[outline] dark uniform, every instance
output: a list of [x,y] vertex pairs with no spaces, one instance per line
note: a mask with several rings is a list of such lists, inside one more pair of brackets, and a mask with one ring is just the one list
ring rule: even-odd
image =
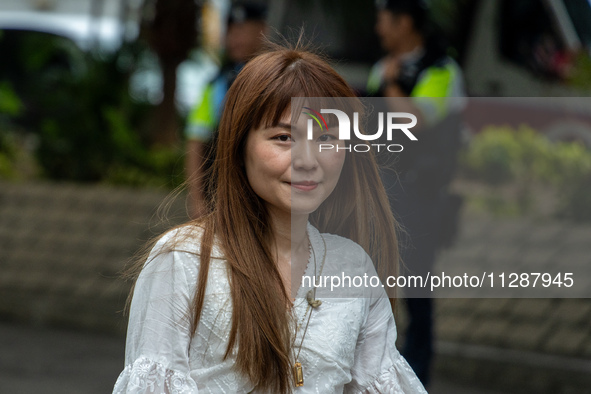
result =
[[[397,175],[384,171],[383,180],[396,218],[404,230],[399,235],[400,249],[404,275],[420,275],[424,277],[433,269],[437,251],[442,242],[442,228],[451,223],[444,216],[449,210],[451,201],[458,207],[457,202],[446,192],[455,168],[456,158],[460,143],[461,122],[458,115],[463,105],[464,90],[462,74],[459,66],[436,45],[427,45],[406,56],[402,63],[397,83],[400,89],[413,100],[413,104],[421,111],[422,117],[427,125],[417,132],[418,141],[410,143],[406,140],[394,166]],[[407,297],[406,303],[409,315],[409,324],[402,353],[424,384],[428,383],[429,372],[433,351],[433,302],[427,289],[405,289]],[[379,61],[371,71],[367,89],[370,94],[382,97],[384,85],[384,61]]]

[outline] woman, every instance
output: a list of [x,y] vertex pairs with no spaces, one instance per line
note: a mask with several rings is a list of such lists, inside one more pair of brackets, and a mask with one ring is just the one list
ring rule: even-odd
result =
[[317,56],[303,51],[278,48],[255,58],[246,65],[230,88],[221,122],[214,169],[215,189],[209,215],[168,232],[156,243],[135,284],[131,306],[126,349],[126,366],[115,385],[114,393],[211,393],[324,393],[347,392],[386,393],[421,393],[425,390],[395,347],[396,329],[389,302],[383,293],[361,289],[353,298],[334,298],[327,289],[299,288],[302,278],[341,272],[357,274],[375,273],[371,259],[386,267],[397,261],[394,221],[371,154],[350,154],[343,149],[319,152],[319,143],[343,144],[331,130],[315,129],[312,140],[307,140],[305,106],[312,108],[322,103],[309,98],[291,101],[291,97],[354,97],[354,93],[342,78]]

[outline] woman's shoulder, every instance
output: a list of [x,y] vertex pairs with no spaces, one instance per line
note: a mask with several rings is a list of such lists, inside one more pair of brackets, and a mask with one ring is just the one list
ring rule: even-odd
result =
[[[201,265],[201,257],[202,241],[204,228],[191,224],[187,224],[170,230],[158,238],[151,250],[139,274],[138,280],[148,280],[166,282],[184,283],[188,286],[189,292],[193,292],[198,276]],[[210,282],[224,284],[227,277],[227,263],[214,240],[210,256],[208,274],[208,290],[217,291],[217,286],[209,286]]]
[[[143,276],[153,273],[162,273],[171,272],[180,269],[187,275],[196,278],[201,263],[202,253],[201,254],[204,229],[194,224],[187,224],[169,230],[160,236],[154,243],[144,263],[142,270]],[[210,269],[216,270],[225,268],[225,261],[218,245],[214,240],[210,256]]]
[[[204,228],[198,224],[188,223],[169,230],[160,236],[156,242],[152,250],[152,254],[157,253],[168,253],[173,252],[186,253],[200,257],[203,243]],[[223,259],[223,255],[218,243],[214,238],[210,256],[215,259]]]

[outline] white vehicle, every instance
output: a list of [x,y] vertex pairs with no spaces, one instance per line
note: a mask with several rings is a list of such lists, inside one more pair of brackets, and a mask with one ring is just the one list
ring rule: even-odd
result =
[[[34,11],[30,12],[22,11],[1,11],[0,16],[0,30],[11,30],[40,32],[68,38],[84,51],[96,49],[108,51],[114,51],[122,45],[125,32],[119,19],[112,17],[105,17],[95,18],[88,15],[76,14],[66,14]],[[137,28],[135,32],[127,33],[137,36]]]
[[474,12],[471,33],[466,46],[463,66],[469,93],[474,96],[495,97],[501,96],[516,97],[544,97],[589,96],[591,92],[589,87],[576,86],[569,79],[569,73],[573,71],[577,56],[588,56],[591,52],[591,3],[587,0],[481,0]]
[[[470,96],[487,98],[470,101],[468,123],[475,132],[488,124],[510,124],[517,127],[521,124],[527,124],[554,140],[579,141],[591,148],[591,117],[589,113],[589,99],[575,99],[591,96],[591,2],[587,0],[480,0],[474,10],[471,32],[467,41],[462,65]],[[584,77],[576,80],[572,76],[576,73]]]

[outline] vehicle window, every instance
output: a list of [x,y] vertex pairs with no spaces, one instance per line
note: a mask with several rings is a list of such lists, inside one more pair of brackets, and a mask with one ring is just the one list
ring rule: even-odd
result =
[[507,59],[537,75],[549,79],[564,79],[569,63],[569,58],[563,42],[555,27],[553,19],[541,0],[503,0],[501,5],[500,22],[500,52]]

